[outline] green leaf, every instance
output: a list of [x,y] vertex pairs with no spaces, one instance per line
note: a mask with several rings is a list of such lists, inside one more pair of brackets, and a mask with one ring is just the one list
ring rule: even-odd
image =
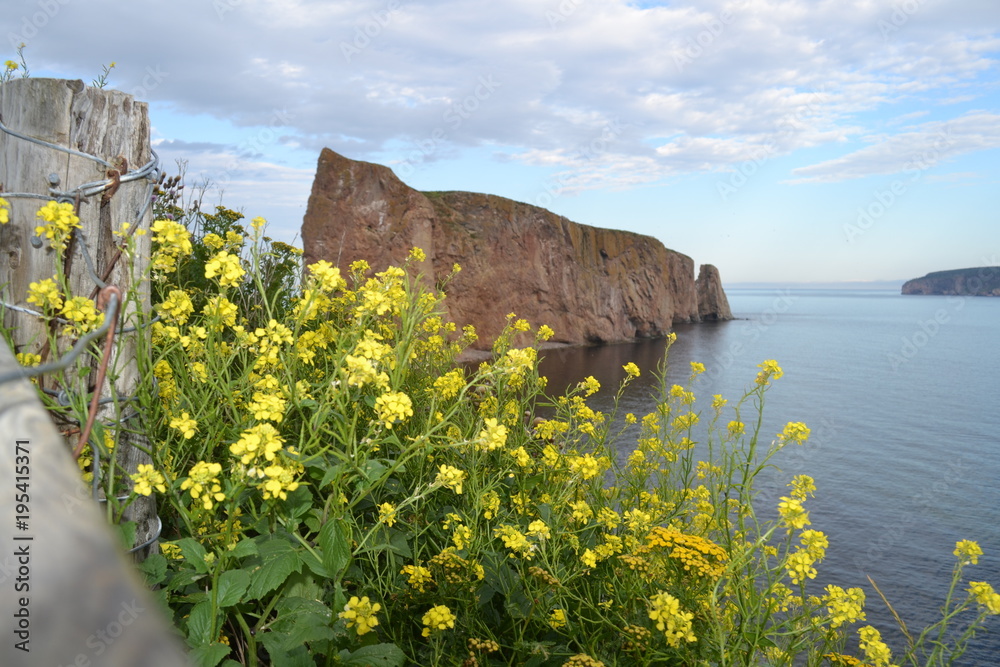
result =
[[167,564],[166,558],[161,554],[157,553],[149,556],[139,565],[139,569],[146,575],[146,585],[151,588],[163,582],[166,576]]
[[208,566],[205,561],[206,551],[204,547],[198,542],[192,538],[185,538],[174,543],[179,547],[184,558],[188,563],[192,565],[198,573],[208,573]]
[[287,541],[280,539],[270,539],[259,544],[258,562],[250,570],[251,581],[247,594],[249,600],[261,599],[264,595],[280,586],[288,577],[291,573],[299,570],[301,564],[297,553]]
[[333,577],[330,572],[324,567],[322,563],[315,554],[309,551],[304,551],[300,553],[300,559],[306,566],[306,567],[316,575],[325,579],[329,579]]
[[214,620],[210,601],[206,600],[195,605],[190,612],[188,619],[188,642],[191,646],[196,647],[209,644],[213,638],[212,635],[212,628]]
[[267,650],[270,663],[272,667],[315,667],[315,659],[310,656],[307,648],[302,644],[290,650],[284,648],[285,635],[283,633],[267,632],[261,638],[261,642]]
[[120,544],[127,550],[132,549],[135,544],[135,538],[137,526],[136,522],[132,521],[126,521],[114,526],[114,529],[119,536]]
[[407,533],[400,531],[394,531],[390,537],[389,544],[393,552],[405,558],[409,558],[413,556],[407,540]]
[[319,541],[323,557],[323,565],[333,577],[339,577],[341,572],[346,568],[350,561],[351,555],[351,533],[349,525],[342,519],[332,519],[325,524],[320,532]]
[[216,596],[216,604],[219,609],[237,604],[245,594],[250,584],[250,575],[244,570],[230,570],[225,572],[219,577]]
[[342,665],[354,665],[358,667],[400,667],[405,664],[406,656],[395,644],[385,643],[362,647],[352,652],[345,649],[338,654]]
[[256,542],[249,538],[244,538],[237,543],[235,547],[229,554],[234,558],[240,559],[260,553],[259,552]]
[[231,649],[229,646],[219,643],[198,646],[189,653],[190,660],[194,667],[215,667],[224,658],[230,653]]
[[332,466],[327,469],[318,487],[321,491],[329,484],[341,476],[344,471],[344,467],[341,463],[337,465]]

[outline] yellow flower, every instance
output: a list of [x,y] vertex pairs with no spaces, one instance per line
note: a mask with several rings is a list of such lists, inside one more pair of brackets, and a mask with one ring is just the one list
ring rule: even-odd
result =
[[744,423],[739,421],[730,421],[728,425],[728,430],[731,436],[738,436],[744,433],[745,427]]
[[[398,421],[403,421],[414,414],[412,407],[412,402],[408,395],[403,392],[387,392],[376,398],[375,405],[375,409],[380,420],[384,423],[387,428],[392,429],[394,424]],[[458,493],[461,493],[460,484]]]
[[418,262],[422,262],[426,260],[426,254],[421,248],[417,247],[413,247],[410,251],[408,255],[408,259]]
[[187,292],[180,290],[172,290],[169,294],[167,300],[157,306],[157,310],[169,321],[174,322],[179,325],[183,325],[187,322],[189,317],[194,311],[194,307]]
[[696,637],[693,632],[691,622],[694,617],[692,613],[684,611],[680,606],[680,601],[665,591],[660,591],[650,599],[650,610],[648,614],[649,618],[656,622],[656,626],[659,631],[664,632],[668,643],[672,647],[677,648],[682,640],[689,642],[696,642]]
[[425,592],[425,587],[433,583],[433,578],[430,570],[422,566],[414,565],[405,565],[400,572],[408,577],[408,584],[419,592]]
[[258,216],[253,218],[251,222],[251,226],[253,229],[258,231],[264,227],[267,223],[266,219],[262,217]]
[[182,416],[172,419],[169,425],[172,428],[179,430],[185,439],[191,439],[196,431],[197,429],[197,421],[191,418],[185,410],[181,415]]
[[205,278],[210,279],[218,277],[219,286],[228,287],[238,284],[245,274],[245,270],[241,266],[239,255],[231,254],[227,251],[220,251],[207,262],[205,268]]
[[578,388],[584,391],[584,395],[588,397],[596,393],[600,390],[601,386],[598,380],[592,376],[588,376],[583,381],[578,384]]
[[263,472],[267,477],[260,486],[263,491],[263,498],[266,500],[273,498],[287,499],[287,492],[295,491],[299,487],[300,483],[294,480],[295,475],[300,471],[301,467],[296,468],[289,466],[272,465],[264,468]]
[[97,311],[96,306],[92,300],[85,297],[78,296],[67,300],[63,305],[61,315],[71,323],[63,331],[64,335],[79,336],[99,328],[104,323],[104,314]]
[[628,376],[635,378],[640,377],[640,370],[637,365],[633,362],[629,362],[623,366],[623,370],[624,369]]
[[462,550],[466,548],[471,543],[473,535],[472,529],[464,525],[457,525],[452,535],[452,541],[457,549]]
[[551,539],[551,531],[544,521],[540,520],[536,520],[529,523],[527,535],[531,536],[535,536],[541,539]]
[[891,653],[887,645],[883,642],[879,631],[871,626],[865,626],[859,629],[859,647],[864,650],[868,661],[875,667],[887,667],[890,663],[891,657]]
[[422,632],[422,636],[428,637],[434,632],[439,632],[455,627],[455,623],[456,617],[446,605],[436,605],[423,615],[422,622],[425,627]]
[[691,376],[692,378],[705,372],[705,367],[703,363],[692,361],[690,365],[692,372]]
[[793,584],[798,584],[807,578],[812,579],[816,577],[817,571],[813,566],[816,560],[813,555],[807,550],[798,550],[787,557],[785,566]]
[[63,300],[58,287],[54,279],[49,278],[36,282],[29,283],[29,293],[26,302],[35,304],[44,310],[58,311],[62,309],[63,305]]
[[326,293],[331,293],[346,287],[346,281],[341,277],[339,268],[334,267],[329,261],[321,260],[308,266],[307,268],[317,289]]
[[535,548],[523,533],[513,526],[507,525],[502,525],[494,530],[494,537],[500,537],[506,547],[512,551],[509,557],[513,558],[519,555],[529,561],[532,557],[532,553]]
[[485,429],[480,430],[478,444],[480,449],[490,451],[503,447],[506,443],[508,434],[506,426],[499,424],[497,419],[493,418],[488,418],[484,420]]
[[[1,197],[0,198],[0,224],[5,224],[9,223],[10,217],[9,219],[10,206],[9,202]],[[7,61],[8,63],[8,69],[10,69],[9,65],[11,64],[11,61]],[[16,69],[16,63],[15,66]]]
[[220,502],[226,498],[222,490],[217,476],[221,473],[222,467],[219,463],[211,463],[200,461],[193,466],[189,472],[189,477],[182,482],[181,490],[190,490],[192,499],[199,500],[202,507],[207,510],[211,510],[216,502]]
[[983,555],[983,551],[976,541],[962,540],[956,543],[956,547],[953,553],[957,557],[962,565],[977,564],[979,556]]
[[553,337],[555,333],[554,330],[547,325],[541,325],[537,332],[537,336],[538,340],[543,341],[547,341]]
[[810,434],[810,430],[803,422],[788,422],[782,432],[778,434],[778,438],[784,443],[791,442],[801,445],[807,440]]
[[775,360],[766,360],[757,366],[763,370],[759,372],[755,381],[759,385],[768,385],[770,379],[780,379],[783,375],[783,371]]
[[812,523],[809,519],[809,513],[803,508],[801,500],[797,498],[781,497],[778,507],[778,511],[784,524],[789,530],[794,529],[799,530]]
[[969,592],[974,596],[978,603],[984,606],[988,614],[993,615],[1000,615],[1000,594],[997,594],[989,583],[985,582],[970,582]]
[[150,496],[154,488],[161,493],[166,493],[165,478],[161,473],[155,470],[153,466],[149,464],[138,464],[136,473],[131,475],[131,478],[134,483],[133,489],[137,494],[145,496]]
[[846,591],[841,587],[833,585],[827,585],[826,603],[831,621],[831,627],[836,628],[842,625],[866,620],[866,616],[864,611],[865,595],[861,588],[851,588]]
[[272,461],[275,457],[276,452],[282,449],[284,442],[275,427],[269,423],[262,423],[244,431],[239,439],[230,446],[230,453],[241,458],[241,462],[245,465],[254,461],[262,455],[268,461]]
[[74,230],[81,227],[78,217],[75,213],[73,204],[50,201],[37,212],[36,216],[46,222],[46,224],[36,227],[35,232],[37,236],[49,239],[51,249],[59,251],[65,250],[66,242]]
[[440,465],[438,473],[433,483],[433,486],[444,486],[450,488],[457,494],[462,494],[463,488],[463,482],[466,477],[466,472],[452,466],[446,465]]
[[494,491],[487,491],[480,496],[480,506],[483,511],[484,518],[491,519],[495,517],[500,505],[500,499],[498,494]]
[[566,612],[561,607],[553,610],[549,616],[548,623],[554,629],[558,629],[567,625]]
[[391,503],[385,502],[378,506],[379,514],[379,522],[384,523],[390,527],[394,525],[396,521],[396,509]]
[[221,237],[214,233],[210,233],[203,236],[202,242],[205,246],[213,250],[220,250],[224,245],[224,241]]
[[596,567],[597,563],[597,559],[596,555],[594,551],[588,548],[584,552],[581,557],[581,562],[588,568],[592,568]]
[[353,595],[345,606],[343,611],[338,613],[338,617],[346,620],[348,628],[356,627],[356,631],[359,636],[366,634],[378,625],[378,620],[375,615],[381,608],[380,603],[371,603],[367,596],[359,598]]
[[19,364],[25,367],[34,367],[40,365],[41,361],[41,356],[33,353],[17,353],[15,357]]

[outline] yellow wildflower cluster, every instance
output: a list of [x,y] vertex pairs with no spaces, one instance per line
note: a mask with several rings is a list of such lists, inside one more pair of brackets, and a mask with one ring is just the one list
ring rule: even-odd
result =
[[961,540],[956,543],[956,547],[953,553],[958,558],[961,565],[966,565],[970,564],[974,565],[978,563],[979,556],[983,555],[982,549],[978,543],[968,540]]
[[728,556],[724,549],[718,545],[704,538],[694,535],[690,535],[657,525],[646,535],[646,544],[653,549],[660,548],[669,551],[669,556],[681,562],[685,571],[717,580],[725,571]]
[[360,636],[370,632],[378,623],[376,615],[381,609],[381,605],[377,603],[371,603],[367,596],[360,598],[352,596],[345,606],[343,611],[338,613],[338,617],[347,620],[347,628],[356,628],[356,632]]
[[183,411],[180,416],[171,419],[169,426],[179,431],[185,439],[191,439],[197,430],[197,421],[191,418],[188,412]]
[[73,204],[50,201],[37,212],[36,216],[46,223],[35,228],[36,235],[49,241],[50,247],[58,252],[65,250],[67,242],[74,229],[81,228],[80,220],[75,212]]
[[970,582],[969,591],[979,604],[983,606],[988,614],[993,615],[1000,615],[1000,594],[996,593],[991,585],[986,582]]
[[422,593],[426,591],[426,588],[434,584],[432,573],[428,568],[417,565],[407,565],[402,568],[401,573],[407,577],[407,581],[410,587]]
[[891,662],[891,652],[887,645],[882,641],[880,632],[872,626],[865,626],[859,629],[859,646],[865,653],[868,661],[875,667],[888,667]]
[[246,465],[256,461],[262,456],[268,461],[274,460],[276,452],[282,449],[284,442],[275,427],[269,423],[262,423],[245,430],[237,441],[230,446],[230,452],[241,459],[242,464]]
[[180,290],[172,290],[169,294],[167,299],[156,307],[163,318],[178,325],[185,325],[189,317],[194,311],[194,307],[187,292]]
[[181,483],[181,491],[189,490],[193,500],[199,501],[199,505],[206,510],[211,510],[216,502],[220,502],[226,499],[217,476],[222,472],[222,464],[200,461],[191,468],[188,478]]
[[828,584],[827,588],[826,603],[831,623],[831,627],[836,628],[842,625],[866,620],[866,615],[864,611],[865,595],[861,588],[850,588],[846,590],[838,586]]
[[63,306],[63,300],[59,288],[54,279],[49,278],[36,282],[31,282],[29,286],[27,302],[35,304],[44,311],[51,313],[57,312],[61,310]]
[[295,478],[304,471],[301,465],[295,464],[278,465],[274,464],[264,468],[263,472],[266,477],[259,485],[265,500],[276,498],[283,500],[287,499],[287,493],[295,491],[301,484]]
[[433,633],[440,632],[455,627],[455,623],[456,617],[446,605],[436,605],[429,610],[423,615],[422,622],[425,627],[422,631],[422,636],[428,637]]
[[697,641],[692,629],[693,614],[682,609],[678,600],[667,592],[661,591],[651,598],[648,617],[656,623],[656,628],[665,634],[667,642],[671,647],[679,647],[682,640],[689,643]]
[[[8,224],[10,220],[10,205],[7,200],[0,197],[0,224]],[[8,69],[10,69],[11,61],[7,61]],[[14,63],[14,69],[18,66]]]
[[757,366],[762,369],[758,374],[755,381],[759,385],[768,385],[771,379],[777,380],[783,376],[783,371],[775,360],[766,360]]
[[133,483],[133,491],[137,494],[149,497],[154,489],[162,493],[166,493],[166,488],[165,484],[166,480],[163,474],[155,470],[154,466],[149,464],[139,464],[137,467],[137,472],[131,475]]
[[506,426],[499,424],[497,418],[488,418],[484,420],[484,428],[480,431],[477,445],[481,450],[488,451],[492,451],[504,447],[507,441],[508,432]]
[[462,494],[463,488],[463,482],[467,475],[465,472],[455,467],[447,465],[440,465],[438,472],[432,486],[442,486],[450,488],[457,494]]
[[104,321],[104,314],[98,312],[95,303],[89,298],[76,296],[65,301],[60,314],[70,323],[63,331],[63,335],[78,337],[101,327]]
[[[414,414],[411,400],[407,394],[403,392],[386,392],[375,399],[375,409],[378,417],[388,429],[392,429],[394,424],[405,420]],[[457,492],[461,493],[461,487],[460,483]]]
[[455,397],[464,388],[466,383],[464,374],[461,369],[454,369],[435,379],[433,386],[433,390],[441,400],[448,400]]
[[183,224],[170,220],[162,219],[153,222],[151,228],[153,234],[152,239],[155,248],[151,263],[152,270],[156,273],[168,273],[174,271],[177,267],[177,258],[189,256],[193,250],[190,238],[190,233]]
[[207,261],[205,268],[205,278],[210,279],[217,278],[221,287],[230,287],[238,284],[246,273],[242,266],[238,255],[229,253],[228,251],[221,251]]
[[563,667],[605,667],[605,663],[587,654],[581,653],[570,657],[567,661],[563,663]]
[[501,538],[506,548],[510,549],[512,553],[508,555],[512,558],[519,556],[527,560],[532,559],[532,553],[536,547],[531,542],[526,535],[514,526],[505,524],[500,526],[494,530],[494,536]]

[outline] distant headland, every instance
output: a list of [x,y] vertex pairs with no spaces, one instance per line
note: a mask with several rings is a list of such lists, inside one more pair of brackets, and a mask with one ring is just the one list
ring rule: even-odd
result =
[[1000,266],[948,270],[929,273],[923,277],[910,280],[903,284],[901,292],[904,295],[920,294],[927,295],[988,296],[1000,296]]

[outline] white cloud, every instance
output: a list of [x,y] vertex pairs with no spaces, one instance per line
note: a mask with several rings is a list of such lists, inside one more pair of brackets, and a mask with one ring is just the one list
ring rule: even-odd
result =
[[884,135],[871,138],[871,145],[836,159],[793,170],[797,177],[793,183],[833,182],[875,175],[905,172],[916,174],[963,154],[975,151],[1000,148],[1000,114],[980,112],[968,114],[953,120],[928,122],[908,131],[893,135]]
[[[112,83],[191,115],[207,115],[255,130],[273,125],[276,110],[288,110],[282,142],[301,146],[302,165],[310,164],[323,145],[364,160],[399,150],[399,160],[441,129],[444,139],[423,159],[434,160],[463,147],[500,146],[525,163],[553,166],[577,188],[647,183],[684,172],[725,171],[765,150],[774,157],[821,146],[849,153],[796,171],[794,182],[824,182],[904,169],[911,153],[932,141],[937,121],[914,128],[898,122],[917,120],[931,100],[949,99],[953,107],[938,107],[935,119],[951,113],[955,142],[940,158],[994,146],[987,109],[979,125],[967,109],[996,91],[982,82],[996,73],[1000,3],[963,0],[915,3],[909,14],[892,4],[870,0],[700,0],[641,8],[622,0],[522,0],[486,3],[469,0],[355,0],[333,3],[317,0],[222,0],[224,13],[202,0],[180,0],[151,18],[148,4],[96,1],[66,4],[30,44],[27,55],[55,71],[97,73],[101,62],[118,61]],[[591,143],[614,121],[624,126],[597,158],[579,159],[577,147]],[[151,67],[166,73],[151,87],[142,84]],[[897,125],[872,117],[880,113],[896,117]]]

